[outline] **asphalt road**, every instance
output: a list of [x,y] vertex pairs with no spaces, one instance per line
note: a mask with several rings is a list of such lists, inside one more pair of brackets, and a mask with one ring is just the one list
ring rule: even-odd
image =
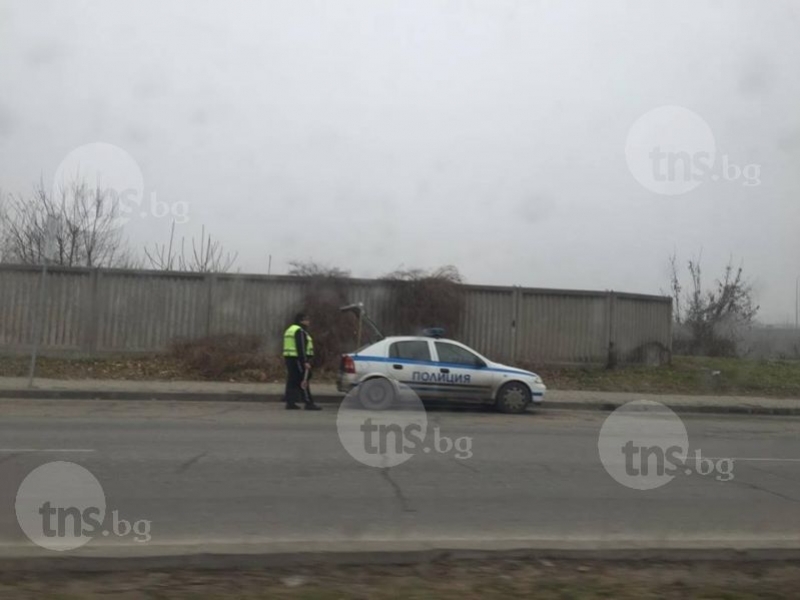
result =
[[112,510],[128,522],[148,521],[150,540],[145,543],[126,537],[95,535],[82,553],[192,551],[250,547],[320,549],[341,544],[364,548],[396,544],[483,547],[502,544],[596,547],[604,545],[770,547],[800,547],[800,417],[683,416],[692,449],[701,449],[703,456],[734,459],[728,476],[682,473],[656,490],[631,489],[613,479],[600,462],[597,439],[607,413],[542,411],[513,417],[477,410],[457,412],[428,411],[428,426],[453,439],[469,439],[469,452],[417,452],[405,463],[389,468],[368,467],[347,454],[337,433],[336,409],[329,407],[319,413],[283,411],[280,406],[245,403],[14,401],[0,401],[0,555],[48,554],[28,541],[18,523],[14,503],[20,484],[36,467],[52,461],[71,461],[88,469],[102,484],[110,523]]

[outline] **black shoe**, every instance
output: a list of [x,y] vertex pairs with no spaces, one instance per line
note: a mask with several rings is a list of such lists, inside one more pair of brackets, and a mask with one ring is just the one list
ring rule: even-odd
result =
[[300,408],[300,406],[295,403],[287,403],[285,407],[287,411],[288,410],[299,410]]
[[307,403],[305,406],[305,410],[319,411],[323,408],[313,403]]

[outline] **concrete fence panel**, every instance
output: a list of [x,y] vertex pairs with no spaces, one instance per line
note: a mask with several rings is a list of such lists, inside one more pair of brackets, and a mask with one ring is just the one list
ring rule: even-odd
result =
[[539,290],[522,290],[520,303],[517,359],[535,363],[571,363],[588,364],[605,363],[608,353],[608,327],[609,315],[608,302],[605,294]]
[[295,312],[303,303],[305,290],[302,282],[294,278],[277,278],[220,275],[206,277],[206,284],[209,290],[210,310],[208,333],[212,335],[231,333],[244,334],[255,334],[263,337],[265,346],[277,352],[281,349],[283,331]]
[[670,298],[617,293],[613,295],[613,331],[612,338],[617,359],[621,362],[643,363],[663,363],[664,357],[660,353],[669,353],[671,349],[672,323]]
[[[28,352],[32,346],[34,323],[41,319],[42,350],[50,353],[83,354],[161,352],[174,340],[232,333],[262,335],[266,347],[279,352],[281,333],[295,311],[302,308],[307,290],[305,281],[290,276],[276,276],[55,268],[47,269],[43,306],[39,304],[42,267],[2,265],[0,269],[0,352]],[[671,303],[669,298],[619,293],[463,285],[465,307],[458,338],[498,362],[516,360],[534,364],[605,364],[613,350],[621,361],[649,362],[653,356],[642,351],[652,347],[671,350]],[[343,285],[348,302],[363,302],[369,314],[388,333],[395,327],[391,316],[398,310],[389,283],[371,280],[349,280]]]
[[465,305],[462,322],[460,326],[460,337],[461,341],[494,360],[507,361],[512,358],[513,350],[515,299],[515,290],[511,288],[473,286],[465,286]]
[[[172,340],[185,337],[195,337],[206,333],[209,300],[203,276],[164,273],[142,275],[134,272],[115,271],[111,272],[96,272],[95,295],[93,312],[97,321],[95,330],[90,336],[85,349],[89,351],[110,352],[138,352],[159,351],[165,349]],[[92,323],[86,323],[86,327],[92,327]]]

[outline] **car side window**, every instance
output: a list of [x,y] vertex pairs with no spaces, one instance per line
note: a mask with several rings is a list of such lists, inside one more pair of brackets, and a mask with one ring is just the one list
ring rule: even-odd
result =
[[395,358],[411,360],[430,361],[431,357],[428,341],[401,341],[391,344],[389,354],[390,358]]
[[443,362],[457,364],[462,364],[466,366],[482,366],[484,363],[478,356],[467,350],[459,346],[444,342],[435,342],[440,363]]

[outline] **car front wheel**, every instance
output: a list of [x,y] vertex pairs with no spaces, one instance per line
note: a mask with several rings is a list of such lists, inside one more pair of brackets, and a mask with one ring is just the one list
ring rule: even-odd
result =
[[498,392],[496,404],[497,409],[502,412],[515,414],[524,412],[531,401],[531,391],[527,386],[519,382],[511,382],[504,385]]

